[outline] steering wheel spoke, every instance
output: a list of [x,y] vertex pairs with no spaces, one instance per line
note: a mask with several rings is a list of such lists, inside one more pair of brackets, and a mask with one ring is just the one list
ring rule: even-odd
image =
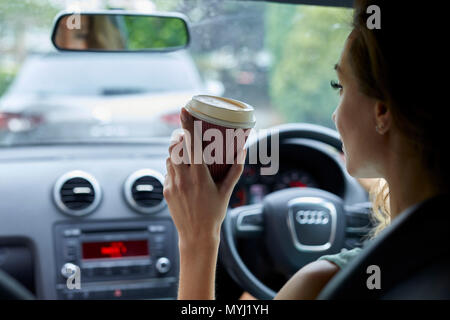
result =
[[256,204],[254,205],[249,205],[236,208],[232,209],[230,212],[233,222],[235,236],[238,238],[247,238],[258,237],[262,235],[264,230],[263,204]]
[[352,238],[363,237],[367,235],[371,231],[374,226],[373,222],[370,217],[372,208],[371,202],[363,202],[359,203],[345,206],[346,226],[346,236]]

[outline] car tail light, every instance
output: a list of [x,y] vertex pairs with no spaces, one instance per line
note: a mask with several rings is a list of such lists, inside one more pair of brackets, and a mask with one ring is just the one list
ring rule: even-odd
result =
[[7,130],[5,131],[18,132],[27,131],[32,129],[43,122],[42,116],[36,115],[27,115],[20,113],[0,112],[0,131]]
[[176,112],[165,114],[161,116],[161,121],[162,119],[163,123],[173,126],[180,127],[181,125],[180,116],[180,112],[176,111],[178,112]]

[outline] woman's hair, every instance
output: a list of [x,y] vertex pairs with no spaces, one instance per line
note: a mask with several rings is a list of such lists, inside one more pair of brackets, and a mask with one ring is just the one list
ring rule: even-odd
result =
[[[399,9],[393,5],[398,1],[355,0],[352,37],[348,54],[350,66],[359,83],[359,88],[363,93],[384,103],[391,112],[394,124],[400,131],[411,146],[412,157],[418,156],[433,183],[444,191],[449,191],[450,177],[448,167],[450,163],[446,148],[441,143],[445,131],[443,130],[449,121],[445,91],[441,91],[443,80],[436,75],[441,69],[446,60],[438,58],[444,39],[437,41],[431,41],[438,30],[437,24],[442,22],[435,11],[431,16],[425,4],[417,7],[412,3],[403,4]],[[378,234],[390,221],[388,202],[389,192],[387,182],[381,179],[380,184],[371,191],[377,225],[373,233]],[[367,9],[370,5],[376,5],[380,10],[381,29],[369,29],[367,21],[375,12]],[[437,50],[435,59],[427,59],[433,50]]]
[[88,41],[89,49],[120,50],[125,49],[126,46],[125,41],[121,34],[119,30],[114,24],[109,16],[105,15],[92,15],[90,21],[90,31]]
[[387,183],[385,179],[378,179],[378,181],[372,185],[369,191],[369,195],[372,202],[372,221],[375,226],[368,235],[368,238],[373,238],[379,234],[384,228],[390,224],[391,218],[390,214],[389,197],[389,188]]

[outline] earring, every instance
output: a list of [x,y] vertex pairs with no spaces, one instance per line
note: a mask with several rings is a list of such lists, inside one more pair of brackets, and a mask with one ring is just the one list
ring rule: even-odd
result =
[[381,134],[385,134],[384,133],[383,131],[384,127],[383,125],[376,125],[375,130],[376,128],[377,133]]

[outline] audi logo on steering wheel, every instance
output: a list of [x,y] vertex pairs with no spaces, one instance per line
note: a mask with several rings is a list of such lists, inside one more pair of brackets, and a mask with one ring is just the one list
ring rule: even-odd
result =
[[321,225],[319,224],[325,225],[329,223],[329,215],[326,211],[322,210],[299,210],[296,214],[296,220],[299,224],[303,225],[308,224]]

